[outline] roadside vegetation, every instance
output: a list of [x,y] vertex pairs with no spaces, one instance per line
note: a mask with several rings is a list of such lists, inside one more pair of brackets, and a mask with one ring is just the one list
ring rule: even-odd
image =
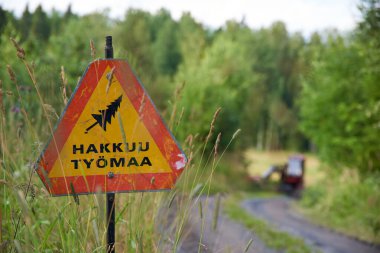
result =
[[[306,37],[299,33],[289,33],[283,21],[255,31],[242,21],[231,20],[218,29],[209,29],[186,12],[176,21],[166,9],[153,13],[130,8],[121,20],[112,20],[105,11],[78,17],[70,8],[64,13],[43,10],[41,6],[32,11],[26,6],[21,18],[0,7],[0,100],[1,232],[0,252],[104,252],[105,239],[104,196],[96,195],[82,196],[77,199],[70,197],[50,198],[34,171],[34,163],[52,133],[53,128],[89,62],[103,56],[104,36],[113,35],[116,58],[127,58],[141,80],[190,160],[176,188],[172,192],[121,194],[117,197],[117,248],[130,252],[160,252],[163,246],[175,251],[180,245],[189,208],[197,197],[221,192],[231,194],[233,199],[227,205],[227,212],[251,228],[263,231],[263,238],[269,235],[279,235],[261,222],[238,211],[236,192],[257,192],[263,189],[250,182],[250,176],[259,175],[270,165],[285,162],[288,154],[295,152],[306,153],[306,187],[301,204],[302,211],[320,223],[371,242],[380,242],[380,160],[379,156],[380,98],[379,80],[380,50],[379,0],[362,0],[359,6],[362,16],[355,29],[345,33],[334,30],[317,32]],[[159,224],[171,225],[172,233],[167,237]]]
[[[379,244],[380,239],[379,232],[379,211],[380,209],[379,178],[376,174],[369,177],[361,177],[356,170],[352,169],[338,170],[334,170],[326,164],[321,162],[316,156],[310,154],[306,154],[305,190],[303,191],[301,200],[294,207],[311,221],[316,224],[324,226],[365,241]],[[289,155],[293,152],[277,151],[264,152],[251,149],[245,152],[245,162],[247,170],[250,176],[257,176],[262,174],[270,165],[277,164],[282,164],[286,162]],[[256,182],[251,182],[251,186],[254,191],[251,195],[253,197],[261,197],[262,194],[268,191],[273,192],[277,192],[279,176],[275,175],[271,177],[271,181],[263,185]]]
[[301,211],[315,223],[332,228],[340,232],[368,242],[380,244],[380,219],[379,215],[380,205],[380,184],[379,186],[380,178],[377,174],[370,177],[363,178],[358,175],[356,171],[347,169],[338,175],[327,176],[318,184],[306,189],[300,204]]
[[246,211],[241,208],[240,203],[243,199],[249,197],[239,194],[234,196],[230,196],[225,202],[225,212],[229,218],[238,222],[244,225],[251,230],[269,247],[273,249],[288,253],[308,253],[315,252],[301,239],[284,232],[277,231],[272,228],[264,221],[254,217]]
[[[7,69],[9,77],[17,92],[5,91],[0,93],[1,103],[1,155],[2,177],[0,181],[2,199],[1,216],[0,252],[106,252],[106,233],[107,223],[105,209],[105,195],[101,194],[52,198],[42,185],[35,171],[34,162],[43,147],[40,131],[42,127],[51,134],[51,125],[57,121],[58,117],[51,105],[47,104],[37,81],[34,66],[28,62],[28,53],[11,37],[14,50],[21,63],[30,79],[31,87],[30,93],[34,93],[37,101],[33,101],[35,111],[31,111],[25,105],[29,98],[20,92],[20,85],[17,74],[8,64]],[[117,240],[115,244],[116,252],[159,252],[176,251],[180,246],[185,229],[187,217],[194,198],[210,194],[210,186],[216,168],[229,145],[220,150],[220,133],[216,136],[214,125],[220,110],[217,110],[210,119],[207,137],[199,141],[189,135],[182,147],[189,158],[186,170],[175,188],[169,192],[118,194],[116,202],[116,230]],[[4,96],[17,96],[20,108],[20,114],[5,110],[3,102]],[[62,69],[61,75],[63,87],[57,97],[65,103],[65,73]],[[16,129],[9,124],[21,121],[26,123]],[[234,141],[240,131],[236,131],[230,138],[229,143]],[[176,111],[172,110],[170,117],[177,118]],[[36,112],[40,113],[40,120],[34,117]],[[32,124],[37,121],[42,124]],[[173,96],[173,103],[177,102]],[[46,122],[45,127],[41,122]]]

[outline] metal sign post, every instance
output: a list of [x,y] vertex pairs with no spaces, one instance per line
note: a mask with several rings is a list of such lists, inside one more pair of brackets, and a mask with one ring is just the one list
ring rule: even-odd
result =
[[[115,253],[115,245],[114,247],[115,241],[115,193],[108,193],[106,194],[107,202],[107,253]],[[105,58],[108,59],[113,59],[113,51],[112,40],[112,36],[107,36],[106,39],[105,54]],[[113,177],[113,173],[109,173],[108,176],[109,178]]]
[[114,249],[115,239],[115,193],[108,193],[106,194],[107,198],[107,253],[115,253],[115,247]]
[[118,59],[113,59],[112,36],[106,36],[105,59],[97,59],[89,64],[83,76],[59,120],[52,137],[39,157],[36,163],[36,171],[47,189],[52,196],[60,196],[98,193],[100,191],[106,193],[107,203],[107,242],[106,253],[115,253],[115,193],[126,192],[157,191],[172,189],[176,181],[186,167],[187,159],[180,147],[160,116],[150,97],[126,60]]

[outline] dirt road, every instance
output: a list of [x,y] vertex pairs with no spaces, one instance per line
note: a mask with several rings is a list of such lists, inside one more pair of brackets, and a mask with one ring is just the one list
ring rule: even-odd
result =
[[[345,236],[324,228],[316,226],[312,224],[291,209],[291,199],[283,197],[279,198],[263,199],[252,199],[246,200],[241,203],[242,208],[249,212],[256,217],[264,220],[275,228],[301,238],[316,252],[333,253],[380,253],[380,248],[372,246],[366,243]],[[248,242],[253,238],[253,242],[247,252],[264,253],[272,253],[283,252],[273,250],[266,247],[254,233],[243,226],[231,220],[224,215],[222,209],[223,199],[220,212],[218,216],[217,228],[213,230],[213,222],[215,215],[215,198],[201,198],[203,209],[203,219],[200,218],[200,213],[198,209],[198,203],[193,205],[184,234],[182,242],[177,252],[182,253],[209,252],[219,253],[238,252],[243,252]]]
[[380,247],[376,247],[349,237],[339,234],[328,229],[313,225],[300,215],[291,209],[291,203],[293,200],[283,197],[278,198],[262,199],[252,199],[243,201],[241,205],[246,210],[257,217],[265,220],[275,228],[304,239],[305,242],[313,248],[325,253],[380,253]]
[[[211,197],[199,199],[201,200],[203,208],[203,219],[200,218],[200,213],[198,208],[198,204],[193,205],[188,221],[183,242],[178,252],[181,253],[197,253],[200,246],[200,252],[226,253],[235,252],[243,253],[250,240],[253,239],[253,242],[246,253],[275,253],[277,252],[268,248],[255,236],[253,232],[245,228],[244,226],[232,221],[225,216],[222,209],[223,204],[223,200],[222,198],[220,211],[218,216],[215,216],[215,199]],[[214,217],[218,218],[216,229],[213,229],[213,224]]]

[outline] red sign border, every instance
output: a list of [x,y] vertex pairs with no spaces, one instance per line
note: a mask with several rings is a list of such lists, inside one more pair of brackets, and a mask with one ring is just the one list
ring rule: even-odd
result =
[[[184,153],[181,149],[159,113],[150,97],[126,60],[116,59],[99,59],[90,63],[73,93],[56,126],[53,135],[38,159],[36,165],[36,170],[43,183],[52,196],[60,196],[99,193],[137,192],[144,191],[159,191],[170,190],[184,169],[183,167],[177,169],[176,161],[182,164],[186,163],[187,159]],[[55,161],[59,158],[59,154],[88,101],[107,67],[114,68],[115,66],[114,75],[121,85],[128,97],[137,112],[142,109],[142,121],[153,138],[162,154],[167,159],[172,172],[160,173],[126,174],[115,174],[113,179],[105,175],[74,176],[49,179],[48,175]],[[169,146],[163,142],[164,137],[169,137],[172,141]],[[155,121],[159,125],[153,126],[149,121]],[[101,189],[95,189],[95,185],[102,185]],[[121,180],[129,183],[123,183],[123,185],[118,185]],[[48,161],[54,161],[50,165]]]

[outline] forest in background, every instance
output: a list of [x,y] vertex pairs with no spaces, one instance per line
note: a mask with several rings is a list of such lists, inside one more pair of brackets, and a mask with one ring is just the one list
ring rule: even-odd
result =
[[[221,27],[213,29],[206,27],[186,12],[176,21],[166,9],[153,13],[135,9],[126,10],[125,16],[119,20],[111,19],[106,11],[80,16],[72,12],[70,7],[63,13],[38,7],[32,11],[27,5],[20,17],[0,7],[0,165],[2,172],[0,183],[3,202],[1,211],[4,243],[0,245],[0,251],[15,248],[19,252],[48,252],[52,251],[104,252],[105,239],[104,202],[100,196],[81,196],[81,205],[74,203],[73,198],[50,198],[34,171],[34,163],[51,134],[48,124],[57,121],[89,62],[104,56],[105,35],[113,35],[115,57],[128,60],[188,156],[193,158],[174,189],[168,193],[146,194],[119,194],[118,234],[121,238],[119,248],[132,252],[142,248],[147,252],[156,252],[162,233],[155,231],[155,218],[162,206],[170,207],[177,195],[187,199],[178,206],[177,229],[173,238],[175,249],[180,241],[183,226],[192,198],[222,192],[232,196],[244,192],[260,197],[259,191],[247,179],[247,158],[242,156],[247,150],[258,154],[276,150],[288,155],[294,151],[318,153],[323,165],[313,170],[307,154],[306,174],[309,179],[317,171],[323,175],[311,185],[308,181],[299,206],[308,212],[313,221],[370,242],[380,242],[380,137],[380,4],[379,0],[362,0],[358,7],[363,15],[353,31],[344,33],[333,29],[314,33],[307,37],[299,33],[290,33],[281,20],[261,29],[252,29],[243,21],[230,20]],[[274,152],[269,153],[268,164],[276,162]],[[219,116],[213,114],[221,108]],[[227,145],[229,153],[223,153]]]
[[[32,90],[32,84],[20,61],[15,56],[15,50],[9,38],[13,37],[25,49],[27,60],[34,66],[38,85],[47,102],[53,119],[57,120],[65,105],[65,98],[61,96],[63,90],[70,96],[89,62],[94,59],[103,57],[104,37],[111,34],[114,39],[115,57],[128,59],[158,107],[171,126],[178,141],[183,142],[189,134],[197,135],[200,141],[207,135],[210,120],[217,108],[222,107],[221,114],[215,124],[215,132],[222,132],[221,144],[226,145],[235,131],[241,129],[241,136],[233,148],[238,149],[253,147],[266,150],[281,149],[318,152],[323,160],[336,166],[354,168],[364,174],[371,174],[380,171],[379,133],[380,123],[380,17],[379,2],[374,0],[363,0],[360,5],[362,18],[353,31],[343,34],[336,30],[328,30],[305,37],[300,33],[289,33],[283,21],[275,22],[269,27],[256,30],[250,28],[244,21],[231,20],[218,29],[207,28],[192,17],[190,13],[184,13],[179,20],[174,20],[169,11],[163,9],[153,14],[142,10],[132,9],[127,10],[124,18],[117,20],[111,19],[106,11],[82,16],[72,13],[70,6],[65,13],[44,10],[39,5],[34,11],[26,7],[20,18],[0,7],[0,75],[5,110],[8,120],[6,128],[21,138],[27,123],[21,114],[23,109],[32,115],[31,123],[39,127],[46,136],[42,136],[42,144],[49,136],[43,119],[43,113]],[[16,73],[19,91],[12,82],[12,72]],[[96,55],[91,55],[90,39],[93,43]],[[18,99],[18,92],[22,94],[23,101]],[[172,118],[167,112],[176,111]]]

